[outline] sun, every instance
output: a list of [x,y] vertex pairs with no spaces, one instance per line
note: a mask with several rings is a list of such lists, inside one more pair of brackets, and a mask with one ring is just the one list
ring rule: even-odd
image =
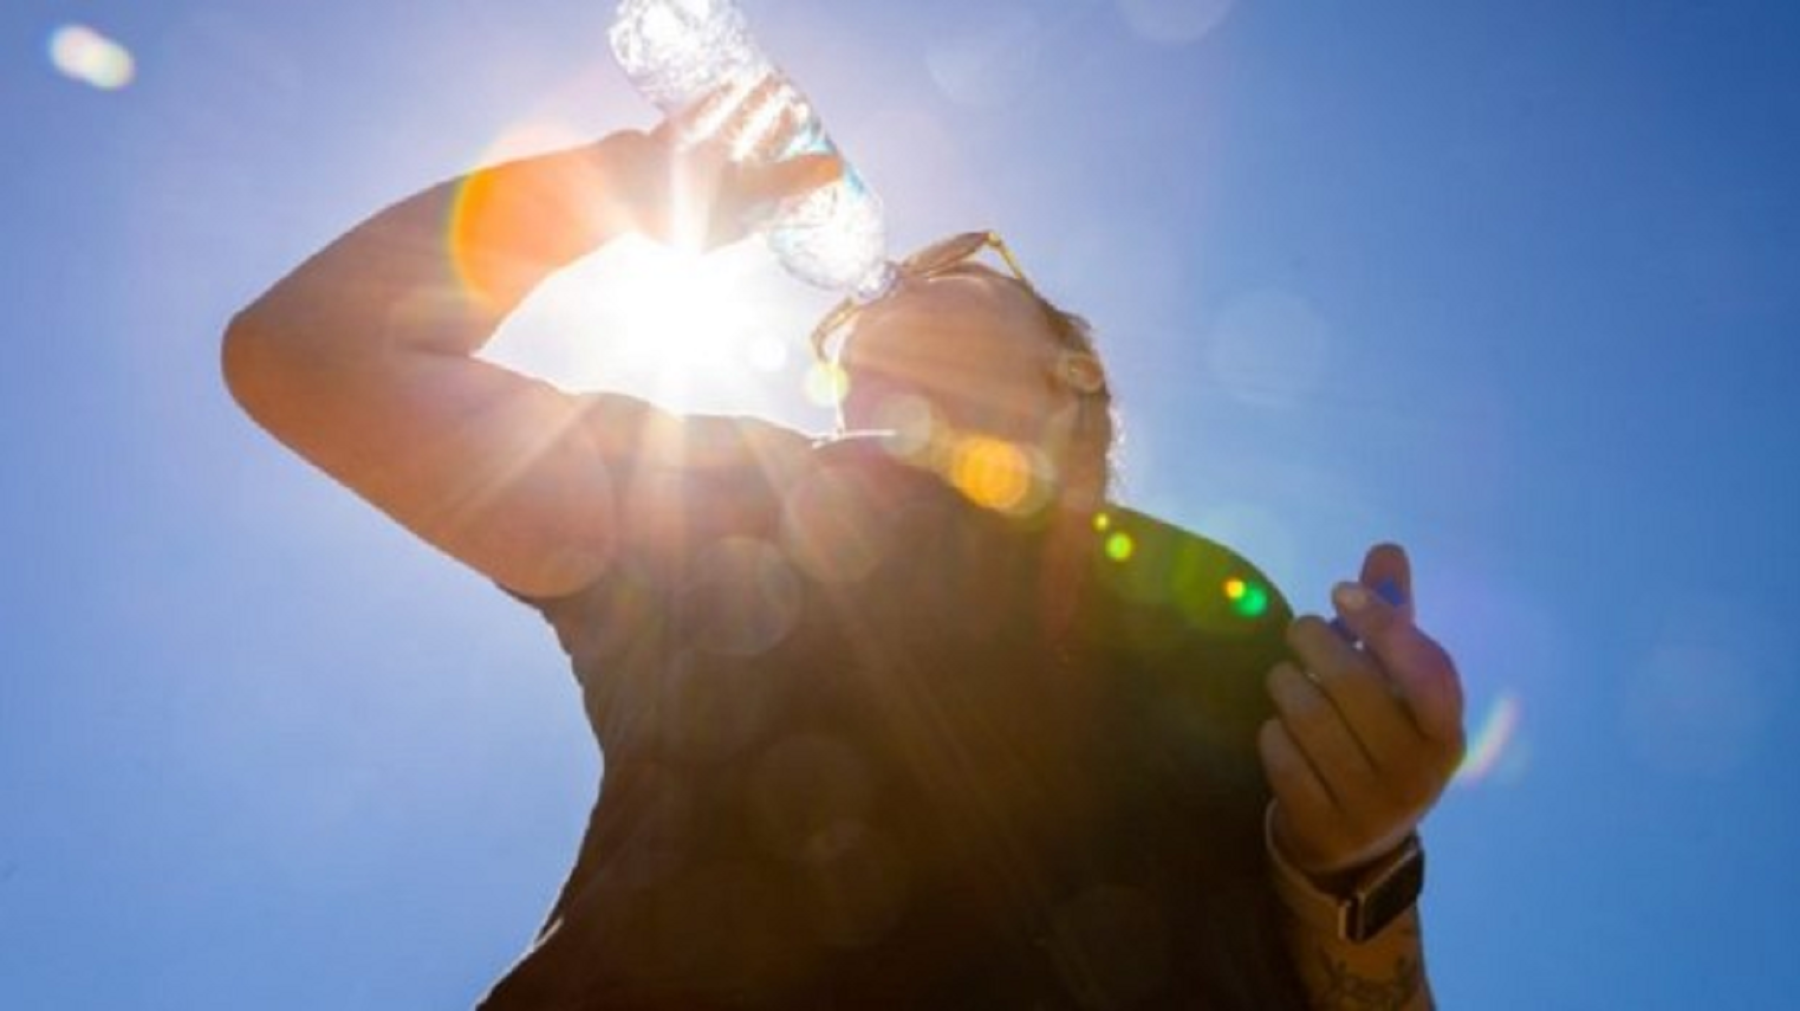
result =
[[702,255],[628,235],[547,280],[510,319],[483,356],[576,392],[604,389],[629,391],[676,411],[746,413],[780,410],[782,401],[802,401],[811,357],[803,353],[804,337],[820,309],[818,296],[783,275],[766,252],[750,241]]
[[659,370],[686,373],[715,371],[745,364],[744,353],[752,338],[752,314],[745,310],[746,293],[753,287],[741,268],[743,259],[726,255],[706,256],[629,235],[610,250],[607,276],[589,289],[617,330],[617,351],[635,364]]
[[[675,412],[764,414],[804,428],[816,428],[832,405],[820,383],[805,338],[819,317],[841,296],[803,284],[785,273],[757,234],[706,253],[666,246],[643,236],[628,234],[613,238],[594,253],[552,274],[508,317],[481,357],[575,392],[614,390],[639,395]],[[476,159],[481,164],[499,163],[583,142],[584,133],[559,114],[546,112],[513,122]],[[461,198],[457,221],[480,208],[479,192]],[[474,291],[480,285],[464,270],[461,280]],[[453,224],[451,242],[460,234]]]

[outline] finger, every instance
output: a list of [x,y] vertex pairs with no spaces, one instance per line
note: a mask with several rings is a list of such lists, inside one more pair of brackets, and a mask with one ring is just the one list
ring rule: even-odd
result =
[[1271,791],[1277,802],[1277,834],[1283,845],[1283,850],[1303,871],[1328,866],[1332,855],[1320,851],[1306,840],[1329,839],[1337,810],[1328,792],[1279,719],[1270,719],[1263,724],[1258,734],[1258,749]]
[[798,153],[823,140],[817,122],[805,100],[780,75],[769,75],[748,92],[739,104],[723,132],[729,137],[733,160],[745,162],[772,163]]
[[1382,543],[1371,547],[1365,555],[1359,581],[1364,586],[1378,591],[1378,595],[1396,605],[1408,621],[1414,618],[1413,602],[1414,598],[1410,561],[1403,547],[1392,543]]
[[1347,816],[1353,815],[1353,799],[1366,797],[1377,788],[1378,777],[1369,757],[1331,701],[1316,684],[1292,664],[1280,663],[1273,668],[1267,678],[1267,687],[1282,725],[1304,756],[1340,812]]
[[844,164],[836,155],[810,154],[771,164],[733,164],[726,167],[726,174],[716,183],[713,193],[716,204],[710,208],[708,247],[728,244],[754,231],[780,223],[785,209],[815,190],[840,178]]
[[767,164],[749,164],[737,167],[734,187],[739,201],[747,206],[763,203],[772,203],[800,196],[835,182],[843,176],[844,162],[836,154],[802,154],[783,161]]
[[667,117],[657,128],[656,135],[675,150],[682,151],[704,146],[722,148],[721,140],[727,131],[727,123],[744,110],[748,98],[763,85],[738,78],[734,78]]
[[1412,776],[1420,749],[1426,740],[1412,718],[1408,705],[1372,657],[1341,638],[1316,617],[1296,619],[1287,632],[1291,648],[1306,666],[1314,686],[1328,699],[1359,744],[1379,777],[1403,783]]
[[1375,834],[1403,820],[1409,824],[1439,796],[1461,757],[1462,741],[1458,734],[1439,741],[1423,733],[1410,705],[1371,655],[1343,640],[1317,617],[1306,617],[1290,625],[1289,639],[1297,655],[1308,658],[1310,680],[1330,701],[1374,770],[1372,779],[1343,783],[1331,782],[1339,804],[1352,824]]
[[1460,741],[1462,733],[1463,698],[1461,682],[1453,663],[1442,647],[1413,624],[1406,609],[1389,604],[1360,584],[1343,583],[1334,588],[1332,599],[1342,622],[1353,632],[1379,664],[1395,691],[1405,702],[1417,728],[1429,738],[1446,743]]
[[[1410,620],[1413,614],[1413,598],[1410,563],[1403,548],[1393,544],[1383,543],[1373,547],[1365,554],[1359,584],[1373,592],[1382,600],[1395,607]],[[1342,637],[1353,642],[1358,641],[1360,636],[1339,618],[1331,623]]]

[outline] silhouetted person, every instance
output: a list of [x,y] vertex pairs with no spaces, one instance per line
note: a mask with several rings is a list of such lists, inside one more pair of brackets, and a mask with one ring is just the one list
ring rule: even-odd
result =
[[1113,431],[1110,388],[1085,323],[1042,298],[994,235],[956,236],[910,260],[890,295],[836,314],[817,340],[845,369],[844,434],[821,441],[753,418],[681,417],[620,393],[574,395],[474,357],[511,311],[551,273],[627,232],[674,239],[673,213],[711,244],[737,240],[740,208],[818,186],[837,170],[821,158],[756,169],[730,165],[709,148],[679,154],[658,134],[623,131],[590,145],[489,168],[411,196],[340,237],[243,311],[226,335],[225,375],[243,407],[282,441],[419,535],[542,611],[570,656],[605,760],[598,800],[572,873],[530,952],[486,997],[484,1008],[971,1007],[1429,1007],[1417,919],[1414,829],[1452,775],[1462,749],[1460,685],[1448,655],[1413,625],[1407,559],[1395,546],[1373,548],[1358,579],[1334,592],[1343,628],[1292,614],[1261,573],[1227,549],[1107,501]]

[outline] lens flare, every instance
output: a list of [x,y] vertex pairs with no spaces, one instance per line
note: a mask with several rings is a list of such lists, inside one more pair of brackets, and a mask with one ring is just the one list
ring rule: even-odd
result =
[[927,462],[934,451],[934,444],[944,437],[944,430],[930,404],[922,398],[912,394],[896,393],[883,398],[874,410],[875,427],[884,433],[883,448],[897,459],[912,462]]
[[1220,25],[1231,11],[1235,0],[1117,0],[1122,13],[1133,31],[1147,41],[1167,45],[1184,45],[1200,41]]
[[1037,14],[1014,5],[969,4],[947,29],[955,33],[930,45],[925,54],[925,67],[942,93],[956,103],[981,108],[1002,108],[1029,94],[1032,80],[1039,76],[1047,28]]
[[846,372],[835,364],[827,362],[817,362],[809,369],[805,379],[805,394],[810,401],[817,406],[825,408],[836,408],[849,392],[850,380]]
[[1015,513],[1025,510],[1033,497],[1034,474],[1029,457],[1017,446],[1004,440],[973,436],[961,440],[955,449],[950,474],[953,485],[978,505],[1000,512]]
[[1269,592],[1266,587],[1240,578],[1234,577],[1227,580],[1223,587],[1224,594],[1234,613],[1245,618],[1256,618],[1261,616],[1267,611],[1269,604]]
[[1470,738],[1464,759],[1455,776],[1455,782],[1460,785],[1473,785],[1488,778],[1501,768],[1504,760],[1517,753],[1514,747],[1522,715],[1522,705],[1517,696],[1509,693],[1496,699],[1475,734]]
[[1128,534],[1120,530],[1107,538],[1105,548],[1107,556],[1115,562],[1122,563],[1129,561],[1135,553],[1135,540]]
[[50,35],[48,50],[51,62],[62,75],[101,90],[116,90],[124,88],[134,80],[136,72],[134,56],[123,45],[85,25],[71,24],[59,28]]
[[[479,162],[485,167],[469,174],[459,187],[447,224],[446,236],[461,286],[466,294],[480,298],[501,299],[522,273],[532,270],[529,252],[550,229],[546,214],[562,216],[552,195],[558,192],[600,192],[603,184],[594,165],[565,160],[552,167],[540,163],[528,168],[527,156],[577,144],[582,135],[561,123],[544,120],[516,124],[497,137],[482,154]],[[582,173],[588,178],[566,178],[569,173]]]

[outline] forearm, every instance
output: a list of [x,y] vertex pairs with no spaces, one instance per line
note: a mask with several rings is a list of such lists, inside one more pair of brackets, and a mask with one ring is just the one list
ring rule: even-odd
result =
[[468,356],[480,349],[517,305],[550,274],[635,226],[630,209],[635,198],[630,148],[642,135],[616,134],[601,142],[485,168],[420,192],[374,215],[324,248],[260,297],[234,320],[233,331],[261,343],[280,342],[279,350],[315,366],[375,360],[399,350]]
[[1314,1011],[1427,1011],[1435,1006],[1426,972],[1419,915],[1416,907],[1362,945],[1343,940],[1332,932],[1289,915],[1284,928],[1289,949]]
[[655,205],[636,191],[657,175],[644,135],[624,133],[595,144],[484,169],[409,197],[348,231],[280,281],[233,320],[225,339],[222,365],[229,388],[244,410],[276,438],[428,541],[510,588],[545,595],[569,591],[590,579],[610,552],[612,485],[587,428],[582,400],[474,356],[513,309],[554,271],[636,225],[634,208]]

